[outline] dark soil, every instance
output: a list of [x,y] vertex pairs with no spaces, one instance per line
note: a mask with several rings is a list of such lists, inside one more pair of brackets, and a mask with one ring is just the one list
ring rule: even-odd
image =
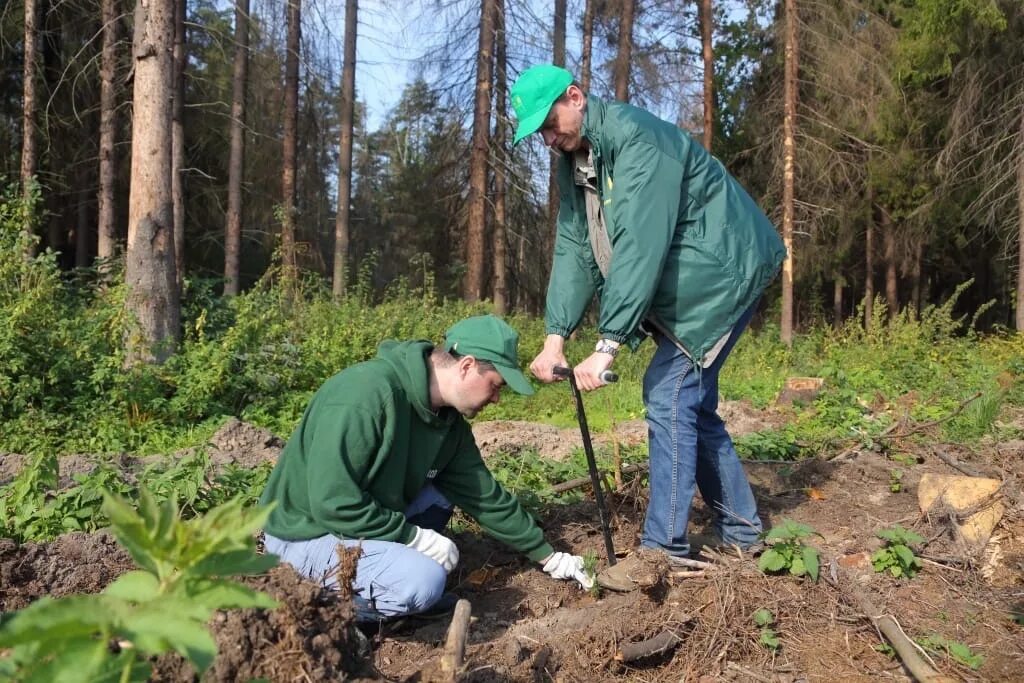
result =
[[[881,613],[892,615],[912,639],[935,635],[964,643],[985,659],[975,671],[943,653],[930,653],[935,668],[954,679],[968,681],[1024,681],[1024,628],[1011,617],[1024,611],[1024,508],[1017,483],[1024,472],[1024,441],[989,442],[973,451],[950,445],[942,449],[968,465],[1004,480],[1005,514],[986,549],[974,553],[958,544],[948,515],[921,513],[916,488],[924,472],[960,474],[934,456],[934,447],[892,443],[895,460],[882,453],[864,452],[839,462],[812,460],[797,464],[746,464],[766,527],[791,519],[811,525],[822,536],[811,539],[822,555],[822,580],[761,574],[753,558],[716,555],[703,575],[669,573],[655,589],[636,593],[591,595],[568,582],[554,581],[523,557],[476,533],[466,519],[455,536],[463,556],[448,588],[473,605],[462,681],[772,681],[776,682],[910,680],[901,664],[879,650],[880,635],[849,598],[855,593],[869,598]],[[212,624],[222,651],[210,680],[332,680],[375,675],[389,680],[426,679],[443,653],[448,621],[410,619],[386,625],[370,633],[372,671],[359,656],[364,643],[351,627],[351,607],[346,596],[324,591],[283,567],[247,581],[284,603],[277,611],[244,610],[222,613]],[[131,564],[108,536],[74,534],[49,544],[14,545],[0,539],[0,607],[15,610],[41,595],[98,591]],[[545,532],[558,550],[597,554],[604,566],[604,548],[595,503],[589,498],[577,504],[552,507],[539,513]],[[911,581],[873,572],[867,557],[881,544],[875,531],[898,523],[927,539],[923,570]],[[636,546],[647,500],[644,479],[628,480],[610,499],[615,547],[621,557]],[[219,449],[234,461],[249,464],[276,457],[277,444],[242,423],[231,426]],[[626,664],[615,657],[623,647],[668,632],[681,639],[677,647]],[[781,648],[765,649],[752,616],[760,608],[771,609]],[[181,660],[166,656],[157,662],[158,681],[192,680],[193,673]],[[516,448],[516,433],[532,439],[539,430],[492,424],[486,434],[501,434],[503,448]],[[698,499],[690,530],[706,532],[710,516]],[[899,491],[893,491],[893,470],[901,470]],[[763,417],[762,424],[774,424],[780,417],[774,412]]]

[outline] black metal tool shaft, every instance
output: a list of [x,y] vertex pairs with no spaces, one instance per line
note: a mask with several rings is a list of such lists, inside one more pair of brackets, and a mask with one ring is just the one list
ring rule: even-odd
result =
[[[597,504],[608,560],[608,565],[613,566],[616,562],[607,510],[601,486],[600,477],[597,467],[586,417],[581,393],[577,385],[575,377],[571,368],[557,366],[553,368],[553,375],[567,378],[571,389],[575,405],[593,490]],[[618,378],[616,374],[606,370],[600,378],[607,383],[615,382]]]

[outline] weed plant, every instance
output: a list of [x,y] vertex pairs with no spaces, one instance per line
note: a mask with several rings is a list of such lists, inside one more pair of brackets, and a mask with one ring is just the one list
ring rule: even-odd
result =
[[[29,207],[12,191],[0,203],[0,451],[30,454],[82,452],[165,453],[205,441],[228,416],[237,416],[288,437],[314,391],[331,375],[352,364],[370,358],[384,338],[421,338],[439,341],[446,327],[464,317],[489,311],[488,304],[469,304],[439,297],[427,272],[422,288],[396,282],[383,297],[373,298],[366,270],[345,299],[335,302],[324,280],[306,277],[297,295],[284,295],[272,271],[245,294],[227,299],[218,296],[219,283],[189,278],[184,289],[182,341],[178,352],[163,366],[126,369],[121,345],[134,323],[125,312],[123,278],[115,262],[105,269],[62,273],[52,252],[25,259],[26,238],[20,229]],[[796,459],[861,440],[868,443],[904,414],[921,421],[945,419],[977,391],[983,395],[954,419],[943,422],[946,439],[969,442],[995,430],[1004,404],[1024,405],[1024,336],[995,334],[979,338],[969,321],[953,316],[954,297],[917,315],[905,311],[890,321],[880,300],[868,331],[856,317],[837,330],[820,326],[801,332],[790,349],[780,342],[775,322],[762,322],[741,337],[721,376],[719,388],[723,398],[749,400],[756,408],[772,405],[787,376],[808,375],[825,377],[824,391],[808,405],[797,405],[786,428],[738,438],[738,448],[747,458]],[[635,352],[622,352],[614,365],[622,380],[584,396],[588,420],[595,434],[627,420],[643,418],[642,377],[655,346],[648,340]],[[567,385],[561,382],[538,387],[537,395],[525,398],[508,392],[480,418],[539,421],[570,428],[577,424]],[[510,316],[521,335],[520,356],[524,367],[542,347],[545,327],[540,319]],[[570,364],[589,356],[597,331],[586,327],[565,348]]]

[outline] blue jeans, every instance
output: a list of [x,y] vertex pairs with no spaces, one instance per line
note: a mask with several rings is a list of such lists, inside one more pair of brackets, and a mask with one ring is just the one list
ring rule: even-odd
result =
[[[279,556],[282,561],[293,565],[300,574],[329,586],[337,586],[336,572],[338,567],[337,547],[341,545],[347,548],[359,547],[362,551],[353,581],[354,599],[358,621],[375,621],[423,611],[435,604],[443,595],[447,574],[438,562],[401,543],[384,541],[345,539],[330,535],[302,541],[285,541],[265,533],[265,551]],[[404,512],[409,523],[442,532],[451,515],[453,506],[432,484],[428,484]]]
[[641,542],[643,546],[660,549],[671,555],[687,555],[690,549],[687,537],[687,525],[694,492],[697,488],[713,514],[715,531],[723,541],[745,547],[755,542],[762,528],[751,487],[723,422],[717,413],[719,372],[734,344],[749,322],[754,310],[754,305],[739,318],[726,344],[711,365],[695,372],[692,361],[669,340],[661,336],[656,337],[659,346],[644,376],[643,391],[649,429],[650,497]]

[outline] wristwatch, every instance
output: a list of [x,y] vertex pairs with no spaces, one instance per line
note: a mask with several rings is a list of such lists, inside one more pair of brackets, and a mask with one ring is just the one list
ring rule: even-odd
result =
[[602,339],[597,342],[595,348],[595,352],[600,353],[605,353],[614,357],[618,354],[619,347],[608,340]]

